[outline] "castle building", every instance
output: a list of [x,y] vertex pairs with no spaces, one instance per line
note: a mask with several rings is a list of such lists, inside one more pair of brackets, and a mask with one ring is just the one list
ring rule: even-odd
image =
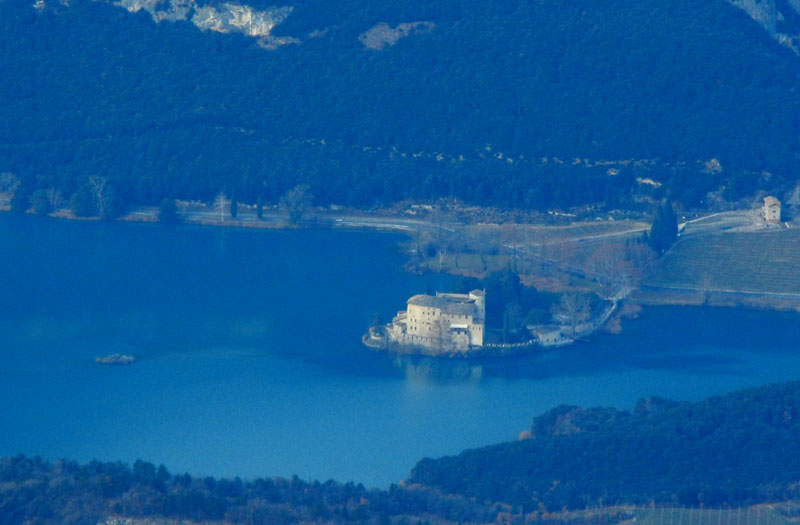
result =
[[779,224],[781,219],[781,203],[777,198],[770,196],[764,198],[764,203],[763,212],[764,218],[767,224]]
[[485,292],[481,290],[474,290],[466,294],[438,293],[434,296],[422,294],[411,297],[407,302],[407,310],[398,312],[391,324],[387,326],[387,336],[390,342],[402,345],[422,346],[440,352],[449,352],[456,351],[465,352],[472,348],[483,346],[485,327]]

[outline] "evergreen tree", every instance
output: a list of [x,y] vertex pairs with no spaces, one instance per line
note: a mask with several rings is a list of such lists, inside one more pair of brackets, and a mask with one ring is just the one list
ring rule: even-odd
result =
[[164,198],[159,205],[158,220],[163,223],[175,223],[179,221],[179,217],[177,213],[177,208],[174,199]]
[[30,200],[35,213],[40,216],[47,216],[52,210],[52,206],[46,190],[40,189],[32,193]]
[[25,214],[29,206],[29,200],[28,196],[23,189],[19,188],[14,194],[10,202],[11,212],[17,214]]
[[664,201],[659,207],[656,213],[648,238],[648,242],[651,248],[659,255],[664,254],[674,243],[677,239],[678,229],[677,218],[669,201]]
[[107,221],[112,220],[122,215],[124,208],[123,203],[117,194],[113,187],[107,187],[103,193],[102,199],[99,200],[99,212],[100,218]]
[[97,215],[97,205],[90,190],[84,185],[76,192],[72,196],[70,200],[70,207],[75,216],[82,217],[87,217]]
[[236,199],[232,197],[230,203],[230,213],[232,218],[236,218],[238,214],[238,203]]
[[263,215],[263,202],[262,197],[263,196],[259,195],[257,200],[256,207],[256,212],[258,219],[262,219]]

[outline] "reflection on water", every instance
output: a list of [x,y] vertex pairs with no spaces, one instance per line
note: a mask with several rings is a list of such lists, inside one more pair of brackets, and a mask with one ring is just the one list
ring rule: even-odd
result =
[[[740,373],[742,367],[750,366],[748,359],[731,348],[730,352],[720,353],[720,346],[686,346],[685,341],[665,341],[663,346],[642,351],[641,342],[631,346],[630,336],[599,336],[594,341],[578,343],[572,346],[540,351],[533,355],[498,358],[487,358],[477,359],[416,357],[404,355],[395,355],[391,357],[394,366],[410,381],[434,383],[478,383],[487,378],[510,380],[534,380],[541,381],[563,377],[575,378],[605,375],[633,370],[657,372],[679,372],[683,370],[716,375],[735,374]],[[679,316],[682,312],[676,311],[670,313]]]
[[483,366],[479,363],[472,362],[464,359],[439,359],[427,357],[416,357],[401,355],[397,355],[393,357],[393,364],[403,372],[407,381],[418,383],[436,383],[459,382],[479,384],[483,376]]
[[[390,356],[361,347],[360,338],[375,312],[388,319],[412,296],[430,285],[445,291],[452,278],[408,275],[401,270],[403,256],[396,250],[397,237],[387,234],[320,231],[267,231],[59,221],[0,215],[0,254],[0,276],[4,284],[0,316],[0,399],[8,400],[0,414],[0,456],[21,452],[44,457],[133,461],[140,458],[167,465],[172,471],[231,476],[299,475],[305,478],[351,480],[383,486],[403,479],[420,457],[454,454],[468,448],[516,438],[534,416],[561,403],[631,408],[638,398],[654,395],[691,400],[750,386],[800,377],[800,318],[797,314],[693,308],[647,308],[638,320],[625,323],[623,333],[532,356],[477,361]],[[93,358],[115,352],[136,355],[138,362],[126,367],[96,366]]]

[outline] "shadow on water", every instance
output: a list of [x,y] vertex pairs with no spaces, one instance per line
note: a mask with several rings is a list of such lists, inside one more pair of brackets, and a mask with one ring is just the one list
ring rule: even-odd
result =
[[427,357],[393,356],[393,365],[410,380],[424,380],[438,383],[479,382],[483,379],[496,378],[510,380],[543,380],[555,378],[602,376],[631,370],[675,372],[691,369],[694,373],[720,374],[738,374],[737,367],[745,362],[741,359],[708,353],[632,357],[627,360],[600,359],[570,354],[581,350],[573,348],[568,350],[562,349],[534,356],[473,360],[443,360]]
[[797,356],[800,345],[800,315],[793,312],[770,312],[698,307],[650,307],[639,319],[625,321],[625,331],[620,335],[598,334],[591,340],[552,350],[540,350],[534,355],[472,360],[466,359],[441,359],[426,357],[395,356],[392,363],[410,379],[424,378],[432,382],[473,382],[488,378],[542,380],[560,377],[589,377],[632,371],[687,373],[702,375],[744,375],[754,360],[768,361],[771,355],[777,358]]

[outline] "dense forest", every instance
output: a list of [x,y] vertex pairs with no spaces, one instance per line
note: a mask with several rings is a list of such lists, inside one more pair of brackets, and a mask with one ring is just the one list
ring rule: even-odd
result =
[[[120,204],[159,203],[166,197],[211,200],[221,191],[241,201],[273,203],[294,186],[308,185],[318,206],[334,203],[364,207],[407,199],[458,198],[469,203],[540,210],[594,204],[615,207],[635,206],[643,195],[670,199],[689,207],[705,206],[709,191],[733,201],[763,188],[783,196],[796,184],[800,134],[800,59],[725,0],[615,0],[600,2],[569,2],[546,0],[374,2],[297,0],[293,11],[272,33],[297,40],[269,51],[245,35],[202,31],[186,21],[155,23],[149,14],[89,0],[48,1],[38,10],[28,1],[0,1],[0,130],[0,171],[19,175],[23,194],[49,189],[80,204],[90,177],[103,177]],[[379,23],[395,24],[428,21],[430,30],[414,34],[380,50],[367,49],[358,37]]]
[[393,486],[388,490],[365,489],[360,483],[308,482],[296,478],[290,479],[273,478],[252,480],[203,478],[170,474],[165,467],[137,460],[132,467],[122,463],[105,463],[94,461],[84,464],[63,460],[53,463],[20,455],[0,460],[0,523],[66,523],[97,524],[103,517],[161,517],[199,521],[276,525],[295,523],[360,523],[417,525],[444,522],[492,522],[506,507],[502,505],[479,504],[461,497],[444,495],[435,490]]
[[586,523],[617,523],[615,504],[721,507],[780,501],[799,497],[800,459],[800,381],[732,393],[695,403],[677,402],[659,398],[641,399],[632,411],[561,406],[535,418],[528,439],[467,451],[458,456],[420,461],[405,484],[391,486],[388,490],[371,489],[352,483],[305,481],[298,478],[220,479],[171,473],[164,467],[137,460],[133,465],[93,461],[83,465],[67,460],[52,462],[21,456],[0,459],[0,523],[96,523],[103,517],[163,517],[194,520],[225,520],[232,523],[362,523],[385,524],[452,523],[560,523],[564,519],[550,514],[565,509],[606,508],[594,512]]
[[486,293],[486,317],[487,337],[490,342],[499,342],[503,343],[528,341],[530,335],[526,328],[527,324],[545,324],[551,320],[550,310],[556,302],[556,294],[538,291],[534,286],[523,286],[519,274],[508,265],[504,270],[488,273],[484,279],[462,276],[454,284],[453,293],[468,293],[472,290],[483,289]]
[[482,501],[500,501],[530,509],[545,507],[550,510],[622,503],[643,504],[677,504],[685,506],[730,506],[795,498],[800,495],[800,455],[800,383],[792,382],[743,391],[695,403],[677,402],[656,398],[641,400],[631,412],[605,408],[584,409],[571,406],[558,407],[534,419],[529,439],[466,451],[455,457],[421,460],[414,469],[409,481]]

